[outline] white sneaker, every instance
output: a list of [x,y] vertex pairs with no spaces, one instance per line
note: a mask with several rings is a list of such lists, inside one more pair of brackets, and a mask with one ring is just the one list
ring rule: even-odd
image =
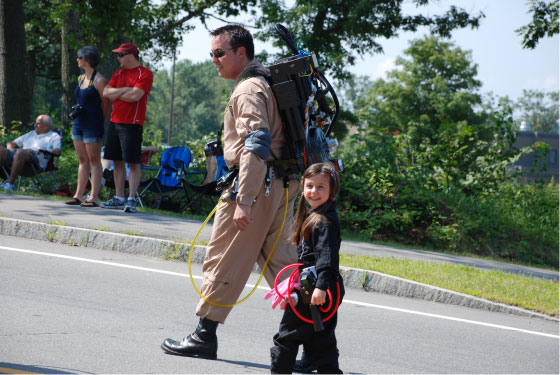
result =
[[8,181],[7,181],[0,185],[0,188],[5,190],[7,191],[11,191],[15,190],[15,186]]
[[126,205],[127,201],[125,200],[121,200],[115,197],[113,197],[107,201],[100,204],[100,207],[104,208],[117,209],[124,209]]
[[129,198],[124,209],[124,212],[132,213],[136,213],[137,212],[136,205],[137,207],[136,200],[137,199],[131,199]]

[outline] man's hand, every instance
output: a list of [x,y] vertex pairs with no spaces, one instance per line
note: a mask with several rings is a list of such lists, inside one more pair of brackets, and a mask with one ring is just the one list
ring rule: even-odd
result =
[[325,303],[326,299],[326,291],[322,290],[318,288],[315,288],[312,295],[311,300],[311,304],[314,305],[322,305]]
[[126,92],[119,96],[119,99],[123,101],[132,103],[138,101],[144,96],[146,92],[143,90],[137,87],[132,87],[134,88],[128,88],[131,89],[126,91]]
[[6,148],[11,151],[14,152],[18,146],[15,142],[11,141],[7,143]]
[[238,230],[242,231],[246,229],[247,225],[249,225],[253,220],[251,217],[251,206],[247,205],[244,205],[237,203],[233,218],[235,226]]
[[130,87],[113,88],[113,87],[106,85],[103,91],[103,96],[111,101],[113,101],[119,98],[123,95],[132,90],[132,88]]

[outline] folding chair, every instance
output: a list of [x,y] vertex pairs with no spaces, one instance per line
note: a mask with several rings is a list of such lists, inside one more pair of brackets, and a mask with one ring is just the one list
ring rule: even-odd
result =
[[[54,192],[55,189],[59,166],[59,156],[53,154],[46,150],[39,150],[38,152],[50,155],[50,158],[45,169],[41,170],[31,163],[29,164],[29,168],[26,167],[18,177],[18,181],[17,186],[18,190],[21,188],[22,178],[30,178],[32,182],[32,187],[27,191],[31,192],[37,189],[42,193],[46,192],[50,194]],[[0,167],[0,176],[7,178],[9,178],[10,170],[1,166]],[[48,177],[52,177],[52,184],[50,190],[46,190],[43,185]],[[62,137],[63,135],[63,128],[51,129]]]
[[186,147],[173,147],[164,150],[161,156],[160,163],[156,176],[140,183],[141,192],[139,193],[139,197],[144,198],[147,192],[151,192],[159,195],[156,199],[155,204],[151,207],[159,208],[162,200],[167,193],[172,193],[167,196],[174,197],[178,192],[183,191],[187,200],[190,200],[190,196],[186,186],[186,179],[183,177],[187,174],[196,174],[201,172],[186,171],[192,160],[192,156],[190,150]]
[[[219,133],[217,141],[209,142],[204,149],[206,160],[206,174],[204,180],[200,185],[196,185],[187,181],[186,182],[188,186],[194,193],[186,205],[180,212],[184,212],[189,208],[195,212],[199,212],[202,205],[202,200],[206,197],[213,203],[212,197],[220,196],[221,192],[217,190],[217,183],[220,178],[229,172],[229,170],[224,160],[223,151]],[[195,209],[195,204],[199,207]]]

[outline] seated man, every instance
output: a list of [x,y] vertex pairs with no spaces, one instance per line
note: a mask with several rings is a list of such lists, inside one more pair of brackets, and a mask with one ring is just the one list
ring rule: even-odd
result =
[[41,171],[45,170],[52,155],[60,156],[61,152],[61,143],[62,139],[58,133],[50,130],[53,122],[50,116],[46,115],[39,115],[36,120],[35,125],[35,130],[29,132],[12,141],[7,143],[6,147],[0,145],[0,165],[6,168],[10,169],[10,177],[0,187],[6,190],[14,190],[14,181],[23,171],[31,168],[31,164]]

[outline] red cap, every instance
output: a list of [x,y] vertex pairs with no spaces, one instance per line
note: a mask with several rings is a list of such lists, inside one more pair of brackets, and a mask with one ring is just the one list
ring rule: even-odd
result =
[[123,52],[129,52],[135,54],[140,54],[136,45],[132,43],[123,43],[117,49],[113,49],[112,52],[120,53]]

